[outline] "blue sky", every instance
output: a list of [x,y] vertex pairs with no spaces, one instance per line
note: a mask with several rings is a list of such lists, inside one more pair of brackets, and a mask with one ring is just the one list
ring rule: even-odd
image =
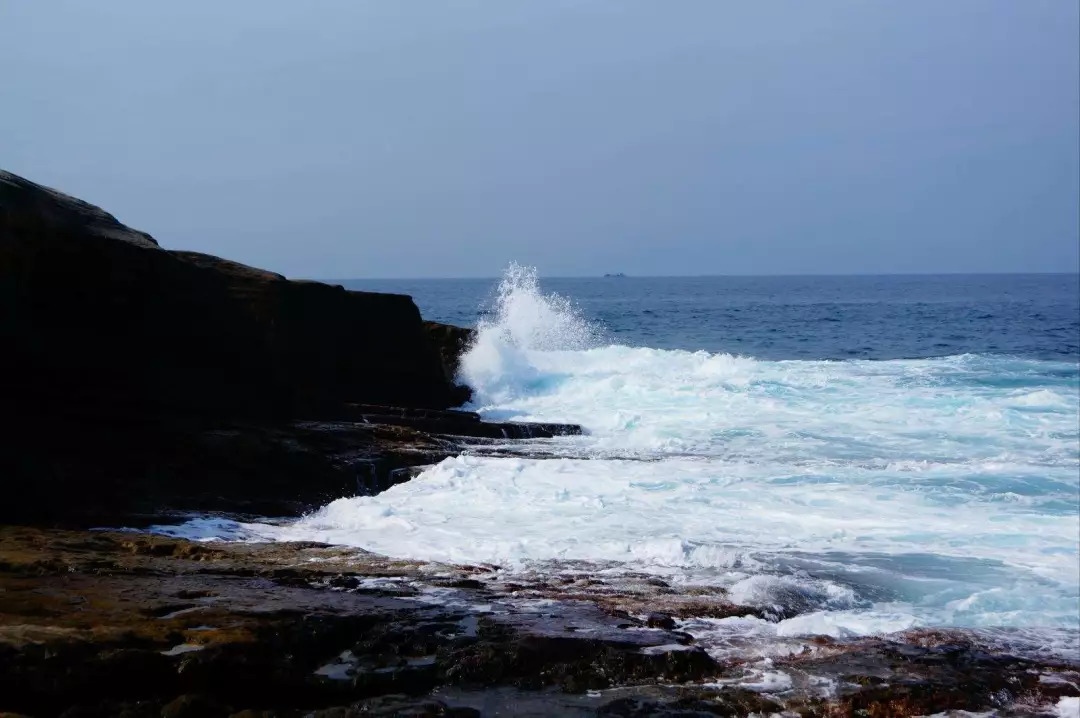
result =
[[0,166],[96,203],[170,247],[207,251],[299,277],[495,276],[509,260],[536,265],[543,275],[638,274],[739,274],[1078,271],[1080,176],[1080,4],[1067,0],[1013,0],[753,2],[600,0],[373,2],[348,0],[150,3],[140,0],[0,3]]

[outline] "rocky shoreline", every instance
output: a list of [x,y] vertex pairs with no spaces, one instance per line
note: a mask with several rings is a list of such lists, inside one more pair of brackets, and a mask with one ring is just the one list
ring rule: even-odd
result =
[[1049,656],[1013,656],[969,632],[915,632],[874,639],[807,639],[788,652],[768,653],[749,636],[739,652],[710,651],[694,630],[698,622],[732,617],[778,621],[775,611],[732,603],[720,588],[669,585],[657,577],[624,573],[613,577],[568,565],[544,575],[520,575],[498,566],[460,566],[406,561],[324,544],[194,542],[139,530],[194,515],[294,517],[342,496],[373,494],[410,479],[419,468],[465,451],[495,453],[542,450],[552,437],[582,432],[575,424],[491,423],[460,409],[470,390],[455,383],[458,359],[470,340],[470,330],[423,321],[410,297],[360,292],[285,277],[212,256],[164,250],[147,234],[128,228],[101,209],[0,171],[0,331],[8,427],[0,459],[0,715],[82,716],[645,715],[927,715],[949,711],[996,711],[1003,715],[1047,715],[1080,693],[1080,664]]
[[648,580],[613,582],[580,575],[541,585],[508,584],[496,567],[443,565],[394,560],[359,550],[314,544],[205,544],[147,534],[6,527],[0,531],[0,693],[3,710],[34,716],[178,716],[543,715],[682,716],[786,713],[807,716],[860,715],[927,715],[950,710],[1003,710],[1006,715],[1038,714],[1076,692],[1080,676],[1077,665],[991,654],[958,634],[915,633],[899,639],[819,640],[804,652],[772,659],[764,675],[753,655],[718,660],[697,645],[679,615],[734,615],[753,610],[731,605],[722,594],[698,594],[689,606],[685,596]]
[[493,440],[548,437],[581,431],[579,426],[481,422],[477,415],[451,409],[469,399],[470,389],[455,382],[458,357],[470,340],[471,330],[423,321],[410,296],[351,291],[318,282],[288,280],[280,275],[208,255],[164,250],[151,236],[127,227],[99,208],[11,174],[0,172],[0,335],[5,347],[0,363],[5,378],[4,405],[13,421],[0,455],[0,472],[7,501],[0,504],[0,522],[44,524],[111,524],[110,518],[180,511],[221,511],[274,516],[297,515],[341,496],[376,492],[409,477],[409,470],[461,452],[466,446]]

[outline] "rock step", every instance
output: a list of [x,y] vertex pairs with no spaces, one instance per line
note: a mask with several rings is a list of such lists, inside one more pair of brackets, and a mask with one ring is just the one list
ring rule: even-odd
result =
[[532,439],[583,434],[581,425],[554,423],[514,422],[484,422],[477,413],[467,411],[422,409],[356,404],[347,404],[341,410],[341,419],[360,423],[404,426],[428,433],[464,437],[499,439]]
[[373,414],[390,416],[437,419],[467,419],[473,421],[481,421],[480,415],[474,412],[454,409],[443,410],[427,408],[402,407],[355,403],[350,402],[344,404],[344,411],[352,416]]

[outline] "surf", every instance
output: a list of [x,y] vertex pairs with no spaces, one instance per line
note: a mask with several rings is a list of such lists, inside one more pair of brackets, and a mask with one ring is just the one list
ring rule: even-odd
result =
[[[466,455],[450,458],[377,496],[342,498],[308,516],[283,524],[206,525],[202,534],[244,539],[309,540],[356,546],[394,557],[500,566],[503,571],[561,571],[560,566],[584,562],[608,573],[646,571],[677,585],[717,587],[739,603],[772,609],[777,619],[753,628],[776,637],[819,634],[852,636],[928,627],[1040,630],[1065,647],[1080,627],[1080,519],[1077,515],[1080,407],[1076,366],[1066,362],[971,354],[924,359],[822,361],[757,359],[734,354],[617,345],[568,298],[543,292],[535,271],[513,264],[497,287],[459,371],[475,392],[471,409],[488,418],[577,422],[587,429],[586,435],[533,442],[513,456]],[[701,631],[722,633],[733,624],[701,625]]]

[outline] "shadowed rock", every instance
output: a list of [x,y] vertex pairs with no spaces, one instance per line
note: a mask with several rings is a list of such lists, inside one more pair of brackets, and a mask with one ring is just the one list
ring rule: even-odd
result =
[[454,381],[457,377],[460,367],[460,359],[475,341],[476,333],[474,329],[461,327],[430,321],[424,321],[424,328],[442,357],[448,380]]
[[461,394],[446,378],[441,357],[427,335],[415,304],[408,296],[347,291],[338,286],[287,280],[280,275],[204,254],[163,251],[150,236],[126,227],[98,208],[10,174],[0,172],[0,296],[4,297],[0,331],[6,349],[0,363],[14,395],[35,407],[48,405],[93,413],[185,411],[216,416],[297,416],[343,401],[438,407],[460,404]]
[[[293,513],[341,496],[375,492],[409,476],[399,470],[441,459],[461,448],[437,436],[535,438],[578,430],[574,427],[485,424],[470,415],[437,412],[468,400],[469,389],[453,384],[453,369],[468,330],[440,325],[438,347],[410,296],[348,291],[339,286],[303,281],[206,254],[162,249],[151,236],[127,227],[98,207],[8,173],[0,172],[0,375],[4,378],[3,407],[12,427],[0,449],[0,520],[49,521],[113,511],[210,510]],[[356,412],[355,404],[398,408]]]

